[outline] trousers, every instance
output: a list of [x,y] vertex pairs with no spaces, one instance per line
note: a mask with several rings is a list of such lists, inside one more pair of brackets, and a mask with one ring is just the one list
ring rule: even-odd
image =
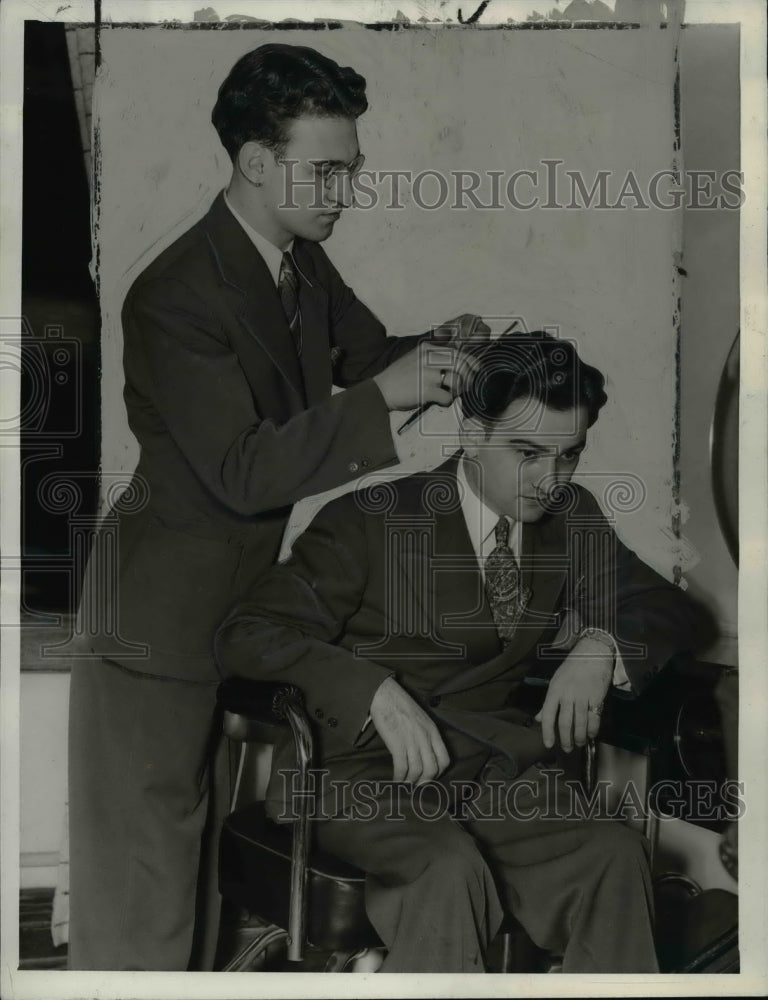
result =
[[[571,795],[559,775],[535,765],[514,781],[496,780],[487,766],[475,784],[471,809],[456,813],[456,785],[447,797],[426,786],[416,795],[403,791],[393,812],[391,795],[378,797],[376,814],[340,816],[317,823],[313,833],[321,847],[366,871],[366,908],[371,922],[388,949],[382,972],[483,972],[483,955],[507,911],[517,918],[537,946],[563,957],[563,973],[652,973],[658,971],[653,936],[653,904],[647,845],[640,834],[614,820],[573,816]],[[440,783],[450,789],[449,774]]]
[[69,742],[70,889],[69,968],[83,970],[162,970],[212,969],[218,931],[217,851],[219,830],[228,809],[229,760],[216,709],[216,683],[180,681],[138,673],[106,659],[76,661],[71,676]]

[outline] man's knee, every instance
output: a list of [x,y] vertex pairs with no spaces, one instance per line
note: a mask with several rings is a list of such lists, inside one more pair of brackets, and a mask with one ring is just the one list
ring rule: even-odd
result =
[[649,849],[647,840],[640,832],[614,820],[603,820],[595,819],[589,825],[590,844],[595,854],[609,864],[617,864],[635,865],[644,871],[648,865]]
[[461,830],[458,835],[436,843],[427,855],[425,869],[433,881],[454,886],[474,886],[484,884],[489,872],[479,846],[472,837]]

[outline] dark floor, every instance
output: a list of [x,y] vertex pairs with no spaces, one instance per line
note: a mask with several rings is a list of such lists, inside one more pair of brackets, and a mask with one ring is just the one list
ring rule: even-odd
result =
[[54,947],[51,932],[51,920],[54,889],[43,888],[41,889],[22,889],[20,899],[19,936],[19,970],[57,970],[66,968],[67,954],[67,946]]
[[[66,970],[67,946],[54,947],[51,932],[53,889],[25,889],[21,891],[20,910],[19,968],[23,970]],[[309,946],[301,963],[287,963],[284,948],[278,944],[270,948],[266,956],[255,964],[254,970],[275,971],[318,972],[327,971],[331,953]],[[240,913],[224,908],[218,965],[219,969],[244,946],[254,934],[258,921],[250,922]],[[491,968],[497,968],[501,958],[501,941],[495,941],[489,951],[488,960]]]
[[[739,970],[737,927],[738,900],[735,895],[717,889],[691,896],[681,892],[673,885],[657,888],[657,944],[662,972],[733,973]],[[54,947],[51,932],[53,889],[25,889],[20,892],[19,970],[58,970],[66,968],[67,946]],[[219,969],[246,944],[256,932],[259,921],[250,921],[240,912],[224,909],[218,963]],[[286,963],[284,948],[277,944],[269,949],[266,957],[255,964],[254,970],[320,972],[326,970],[331,953],[308,946],[303,963]],[[523,950],[515,954],[513,967],[538,972],[547,971],[548,964],[541,953],[521,937],[514,947]],[[499,968],[501,943],[498,938],[490,947],[487,959],[490,968]]]

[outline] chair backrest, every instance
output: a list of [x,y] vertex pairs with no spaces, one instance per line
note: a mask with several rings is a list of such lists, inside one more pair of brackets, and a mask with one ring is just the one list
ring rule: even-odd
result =
[[262,719],[258,719],[245,713],[225,710],[223,714],[223,733],[231,740],[242,743],[261,743],[271,745],[277,742],[289,729],[287,723],[276,721],[272,722]]

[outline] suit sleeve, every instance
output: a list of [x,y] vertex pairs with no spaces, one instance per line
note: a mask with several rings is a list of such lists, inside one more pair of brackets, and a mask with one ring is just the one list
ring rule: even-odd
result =
[[711,616],[681,590],[653,570],[620,540],[592,497],[583,492],[581,513],[586,512],[591,529],[582,536],[578,572],[582,591],[578,602],[579,612],[585,625],[601,629],[613,636],[634,695],[641,693],[657,673],[676,653],[693,650],[709,643],[715,635]]
[[420,341],[430,336],[429,333],[401,337],[387,336],[385,328],[365,304],[360,301],[345,283],[323,251],[320,263],[323,273],[323,282],[328,290],[331,304],[331,334],[334,346],[340,353],[340,359],[334,371],[334,383],[342,387],[355,386],[370,378],[416,347]]
[[272,569],[254,584],[221,626],[216,637],[216,657],[223,674],[295,683],[303,692],[308,712],[334,729],[334,735],[353,745],[361,734],[376,688],[394,672],[334,643],[363,599],[367,574],[367,550],[362,513],[356,507],[354,495],[345,495],[325,506],[294,544],[291,560]]
[[127,337],[137,344],[145,367],[146,392],[172,438],[205,486],[225,505],[240,514],[253,515],[292,504],[304,497],[320,493],[356,478],[361,470],[381,468],[397,461],[386,404],[375,383],[367,379],[279,424],[256,410],[251,389],[219,323],[196,293],[179,280],[161,279],[149,283],[128,297],[122,315]]

